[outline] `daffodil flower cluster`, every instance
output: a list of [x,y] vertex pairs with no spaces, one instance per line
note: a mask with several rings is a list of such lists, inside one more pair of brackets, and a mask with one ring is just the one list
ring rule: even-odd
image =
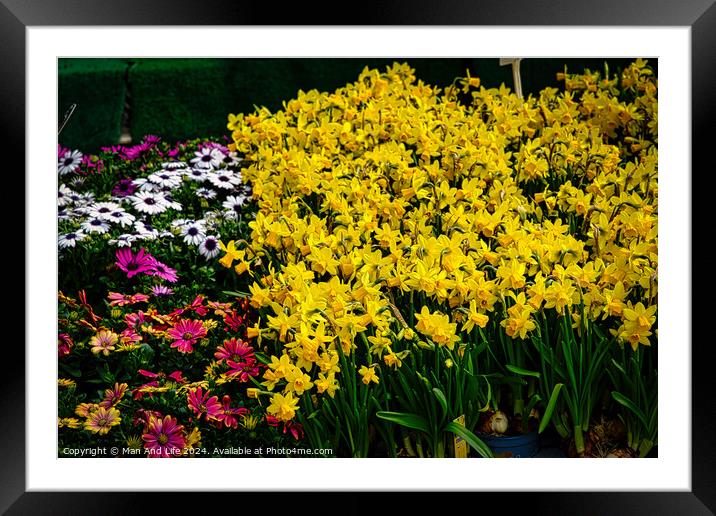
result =
[[371,362],[358,371],[340,371],[337,352],[348,354],[364,343],[370,358],[397,367],[413,345],[453,347],[475,329],[498,324],[510,338],[526,339],[537,329],[537,319],[550,311],[573,317],[577,329],[583,312],[590,323],[601,324],[634,348],[653,343],[657,301],[658,192],[657,80],[645,61],[637,60],[618,76],[590,72],[580,75],[560,74],[565,89],[548,88],[523,100],[504,87],[486,88],[470,75],[442,91],[417,79],[408,65],[395,64],[384,72],[365,69],[356,82],[329,93],[301,92],[276,113],[263,109],[228,117],[234,143],[229,149],[245,155],[245,173],[258,206],[249,241],[223,242],[222,264],[250,277],[251,304],[263,313],[256,335],[279,343],[264,378],[266,388],[298,396],[313,389],[332,396],[342,375],[354,374],[378,383]]

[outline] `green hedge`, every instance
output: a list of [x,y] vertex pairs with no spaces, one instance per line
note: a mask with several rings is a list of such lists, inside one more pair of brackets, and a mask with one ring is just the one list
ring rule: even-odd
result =
[[[500,67],[498,58],[338,58],[316,59],[309,58],[175,59],[162,58],[129,60],[73,59],[60,60],[59,77],[59,118],[71,102],[78,102],[78,110],[60,137],[60,143],[92,152],[100,145],[117,144],[120,132],[121,113],[126,93],[130,107],[130,132],[136,141],[148,134],[156,134],[167,140],[226,134],[227,114],[252,111],[255,105],[277,110],[300,89],[330,91],[354,80],[365,66],[382,69],[396,61],[407,62],[415,68],[417,77],[428,83],[444,87],[469,69],[472,76],[479,76],[486,87],[496,87],[503,83],[512,88],[512,74],[510,66]],[[525,59],[521,65],[524,94],[535,93],[547,86],[559,86],[555,74],[566,67],[576,73],[586,68],[603,70],[604,59],[549,59]],[[626,65],[631,59],[609,59],[610,71],[616,71]]]
[[100,146],[117,143],[120,137],[122,117],[126,95],[126,73],[129,60],[123,59],[58,59],[59,82],[58,95],[58,124],[62,123],[65,113],[73,103],[78,105],[59,137],[59,142],[65,146],[95,152]]

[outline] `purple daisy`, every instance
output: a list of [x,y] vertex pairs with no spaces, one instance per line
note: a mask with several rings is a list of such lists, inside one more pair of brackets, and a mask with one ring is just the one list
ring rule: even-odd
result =
[[127,277],[130,278],[138,274],[147,273],[154,268],[153,262],[156,261],[150,254],[146,253],[144,249],[140,249],[136,255],[128,248],[123,248],[116,250],[116,264],[118,268],[127,273]]
[[173,295],[174,293],[173,289],[163,285],[154,285],[151,290],[153,296],[158,297],[163,297]]
[[153,275],[170,282],[173,283],[177,282],[178,278],[176,270],[171,268],[159,261],[154,257],[150,256],[150,270],[146,273]]
[[131,179],[121,179],[114,187],[112,191],[112,195],[123,197],[130,196],[135,192],[137,187]]

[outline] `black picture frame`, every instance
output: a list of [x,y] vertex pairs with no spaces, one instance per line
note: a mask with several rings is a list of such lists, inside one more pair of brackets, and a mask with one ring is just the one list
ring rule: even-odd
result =
[[[716,7],[713,0],[651,1],[606,0],[502,1],[496,0],[431,2],[427,0],[407,3],[386,0],[374,9],[364,4],[354,10],[350,25],[468,25],[683,26],[691,28],[692,112],[692,167],[703,162],[706,172],[714,167],[708,157],[714,136],[716,66],[713,51],[716,47]],[[32,195],[25,185],[25,114],[26,28],[32,26],[187,25],[280,25],[304,22],[313,25],[343,25],[347,22],[330,7],[324,10],[298,3],[282,7],[267,3],[251,4],[219,0],[203,0],[200,4],[187,0],[63,0],[0,0],[0,54],[4,71],[0,82],[3,141],[13,156],[12,168],[6,168],[6,193]],[[711,370],[711,348],[706,341],[692,347],[692,492],[541,493],[474,493],[466,510],[485,508],[491,503],[502,505],[512,513],[524,508],[539,514],[713,514],[716,509],[716,411],[709,399],[716,386],[716,377]],[[0,511],[12,514],[128,514],[142,506],[147,495],[133,493],[25,492],[25,435],[25,354],[22,334],[13,341],[6,338],[3,353],[4,366],[0,378],[0,421],[4,421],[0,442]],[[187,508],[191,493],[165,493],[159,496],[166,509]],[[243,511],[266,510],[265,496],[234,498]],[[383,502],[366,502],[363,494],[353,493],[344,496],[340,506],[357,508],[359,495],[363,505]],[[16,224],[17,241],[25,239],[24,224]],[[25,276],[32,273],[23,265]]]

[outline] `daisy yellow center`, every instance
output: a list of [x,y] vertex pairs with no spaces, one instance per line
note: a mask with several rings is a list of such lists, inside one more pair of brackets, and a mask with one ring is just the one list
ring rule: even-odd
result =
[[164,445],[168,443],[169,439],[167,435],[162,433],[163,434],[160,434],[157,440],[160,445]]
[[106,418],[101,418],[97,421],[97,425],[100,426],[106,426],[108,422]]
[[193,334],[190,332],[185,332],[182,336],[183,339],[186,340],[190,340],[193,338]]

